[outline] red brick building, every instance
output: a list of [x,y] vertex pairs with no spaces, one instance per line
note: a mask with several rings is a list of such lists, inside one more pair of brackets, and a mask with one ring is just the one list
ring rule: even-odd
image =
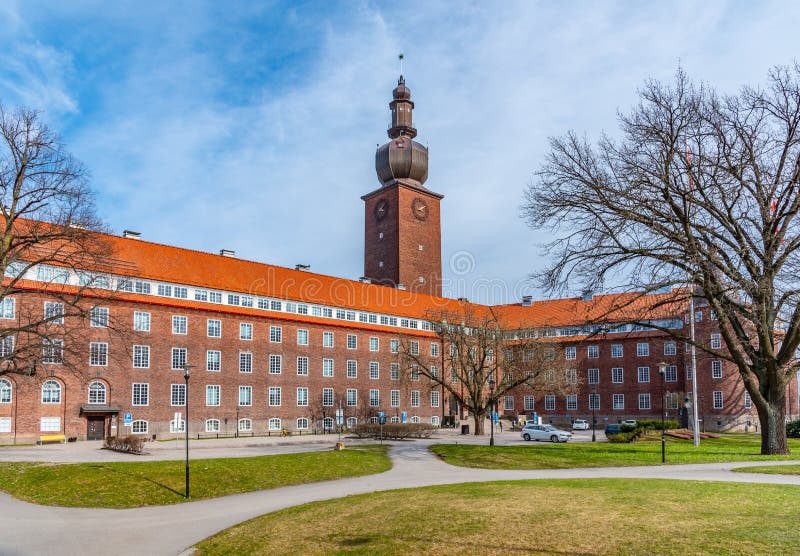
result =
[[[168,437],[182,429],[187,399],[191,434],[262,434],[287,430],[301,433],[333,427],[334,410],[341,407],[348,424],[373,418],[382,410],[395,422],[404,419],[440,424],[444,416],[460,411],[440,387],[432,387],[429,380],[402,380],[398,351],[400,337],[415,341],[434,366],[444,361],[443,349],[425,316],[436,310],[461,311],[465,301],[441,298],[440,195],[426,188],[428,152],[414,140],[411,95],[402,78],[393,93],[390,141],[376,152],[376,168],[382,187],[365,195],[365,278],[354,281],[238,259],[227,253],[217,255],[147,242],[135,235],[109,236],[117,263],[113,271],[95,275],[101,287],[86,291],[85,297],[96,309],[90,322],[63,322],[86,330],[84,356],[48,353],[33,364],[31,376],[7,375],[0,378],[0,443],[30,442],[48,434],[85,439],[127,433]],[[659,363],[665,363],[670,418],[681,418],[684,397],[692,388],[690,353],[666,334],[605,320],[602,330],[582,324],[604,314],[620,295],[500,305],[493,308],[505,327],[538,337],[558,339],[561,353],[554,355],[576,371],[577,391],[568,395],[520,392],[501,401],[500,414],[512,416],[535,413],[558,424],[591,416],[592,403],[599,423],[639,417],[657,418],[661,410]],[[734,368],[698,353],[697,375],[701,417],[707,430],[753,427],[758,420]],[[60,270],[43,266],[29,270],[25,277],[30,293],[0,306],[0,322],[12,322],[20,311],[53,311],[56,300],[42,290]],[[707,307],[697,306],[697,340],[716,343],[715,320]],[[657,319],[678,329],[688,325],[688,310],[682,308]],[[61,271],[61,285],[78,287],[81,276]],[[789,413],[797,415],[797,383],[791,385]],[[114,322],[127,325],[125,335],[111,331]],[[188,392],[183,372],[189,366]]]

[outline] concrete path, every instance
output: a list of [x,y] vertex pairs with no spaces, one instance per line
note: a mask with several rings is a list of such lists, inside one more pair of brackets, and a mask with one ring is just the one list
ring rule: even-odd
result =
[[574,478],[650,478],[784,484],[800,485],[800,476],[732,473],[731,468],[755,465],[796,463],[800,462],[765,462],[555,470],[514,471],[470,469],[451,466],[442,462],[428,451],[426,443],[411,442],[393,445],[390,454],[394,463],[393,469],[382,474],[261,491],[184,504],[123,510],[48,507],[25,503],[0,492],[0,554],[13,556],[35,554],[72,555],[94,554],[115,555],[143,554],[152,555],[176,555],[208,536],[248,519],[294,505],[363,493],[434,485],[501,480]]

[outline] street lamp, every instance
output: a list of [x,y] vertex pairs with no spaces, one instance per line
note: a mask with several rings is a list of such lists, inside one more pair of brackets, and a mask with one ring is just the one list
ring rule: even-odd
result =
[[488,382],[490,390],[490,398],[489,402],[490,412],[490,446],[494,446],[494,395],[495,381],[493,376],[491,376]]
[[185,493],[184,497],[188,499],[190,495],[190,480],[189,457],[189,429],[188,425],[189,421],[189,407],[188,386],[190,375],[190,369],[192,366],[184,364],[183,369],[184,369],[185,389],[185,403],[186,407],[185,416],[185,458]]
[[661,434],[662,456],[662,464],[665,463],[666,435],[665,437],[665,383],[666,363],[662,362],[658,364],[659,372],[661,379],[661,407],[662,411],[661,426]]
[[701,405],[701,416],[702,428],[702,432],[705,433],[705,425],[704,404],[704,395],[700,395]]
[[590,400],[590,404],[592,412],[592,442],[596,442],[596,437],[595,430],[596,426],[595,409],[596,393],[596,389],[594,386],[592,389],[592,395]]

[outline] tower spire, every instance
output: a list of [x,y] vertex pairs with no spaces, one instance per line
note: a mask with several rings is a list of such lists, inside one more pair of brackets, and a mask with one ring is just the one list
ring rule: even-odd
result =
[[393,99],[389,104],[392,115],[392,124],[387,133],[392,140],[401,137],[413,138],[417,135],[417,131],[413,126],[412,112],[415,104],[411,101],[411,90],[406,86],[402,70],[402,65],[403,55],[400,53],[401,72],[397,85],[393,91]]

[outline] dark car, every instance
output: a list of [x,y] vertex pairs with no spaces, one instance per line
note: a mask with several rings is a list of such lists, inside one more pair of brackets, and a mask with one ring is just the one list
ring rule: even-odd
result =
[[608,424],[605,428],[605,432],[606,436],[610,435],[611,434],[620,434],[622,431],[622,425],[618,424]]

